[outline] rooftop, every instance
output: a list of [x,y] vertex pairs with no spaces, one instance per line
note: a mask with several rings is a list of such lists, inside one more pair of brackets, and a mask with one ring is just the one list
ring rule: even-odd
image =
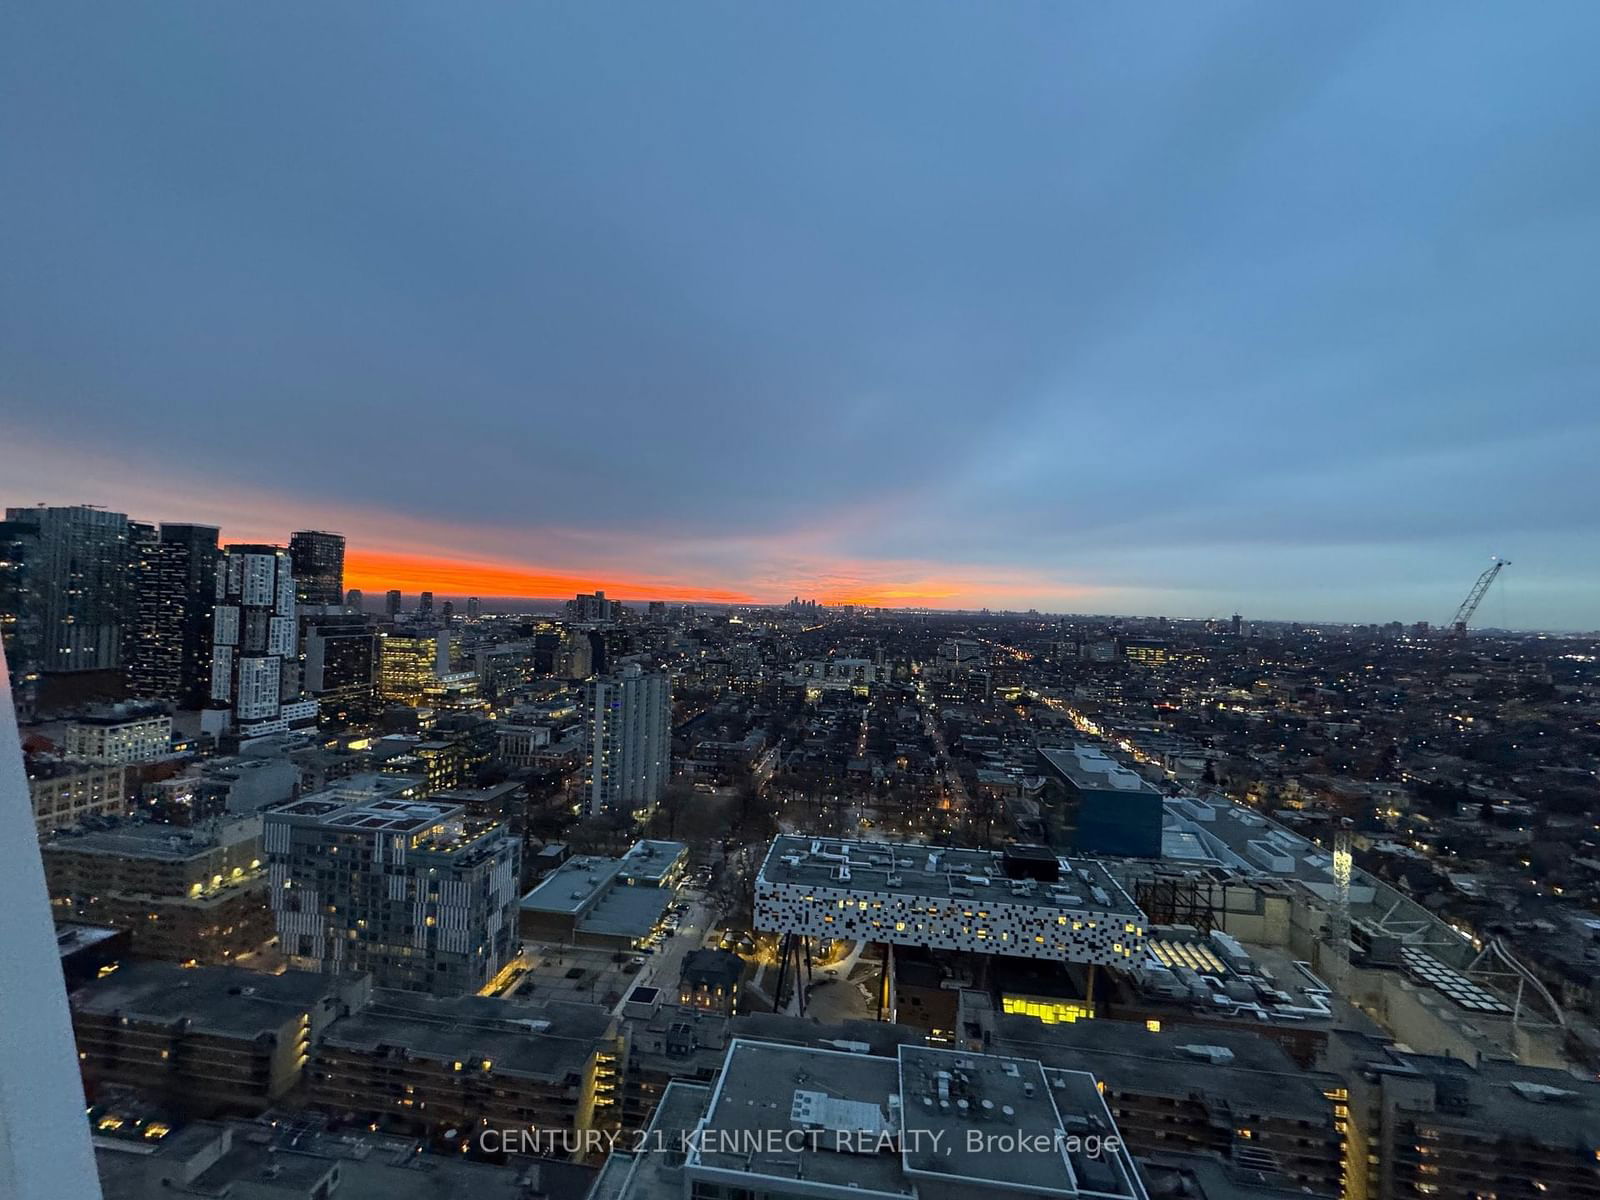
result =
[[641,1154],[615,1152],[608,1157],[588,1200],[653,1200],[657,1197],[681,1195],[683,1191],[682,1174],[686,1148],[701,1117],[705,1113],[712,1092],[709,1087],[677,1080],[668,1084],[652,1115]]
[[490,1063],[494,1072],[559,1083],[572,1073],[580,1073],[612,1028],[609,1012],[594,1004],[557,1001],[538,1003],[479,996],[439,997],[379,988],[361,1010],[332,1024],[323,1039],[323,1046],[370,1052],[383,1047],[402,1048],[408,1056],[445,1062]]
[[623,871],[630,878],[637,880],[652,880],[657,882],[667,874],[676,863],[688,855],[688,846],[683,842],[645,839],[636,842],[622,858]]
[[995,888],[995,898],[1004,899],[1011,893],[998,890],[1026,888],[1026,903],[1069,910],[1087,909],[1142,919],[1143,914],[1109,872],[1097,861],[1086,859],[1062,860],[1061,881],[1053,884],[1007,878],[1001,852],[783,835],[775,838],[758,875],[768,884],[814,887],[846,886],[849,890],[941,899],[968,894],[978,888]]
[[1235,1016],[1251,1024],[1270,1021],[1326,1027],[1334,1024],[1334,990],[1314,973],[1310,964],[1276,948],[1244,944],[1221,930],[1203,936],[1189,926],[1152,927],[1144,944],[1150,958],[1135,976],[1145,997],[1190,1004],[1208,1016]]
[[598,900],[579,920],[576,927],[580,933],[644,938],[662,918],[673,897],[671,892],[658,887],[617,884],[605,890]]
[[63,832],[44,844],[44,852],[68,852],[102,854],[127,858],[143,858],[177,862],[204,854],[220,846],[237,844],[260,835],[260,819],[246,816],[233,819],[224,819],[186,827],[157,822],[126,820],[111,829]]
[[1086,1194],[1143,1200],[1144,1192],[1124,1151],[1089,1156],[1078,1139],[1115,1137],[1117,1129],[1089,1074],[1045,1069],[1038,1061],[900,1045],[897,1058],[735,1039],[689,1151],[686,1167],[693,1173],[721,1171],[758,1185],[765,1176],[780,1190],[797,1182],[865,1195],[912,1196],[927,1188],[1070,1197]]
[[691,950],[681,962],[680,977],[686,981],[697,982],[720,983],[731,987],[741,979],[744,969],[744,961],[738,955],[728,951],[712,949]]
[[63,958],[121,935],[124,931],[115,927],[70,923],[56,925],[56,940],[58,952]]
[[1387,1076],[1431,1082],[1434,1097],[1427,1107],[1429,1124],[1495,1130],[1498,1136],[1580,1153],[1586,1158],[1600,1147],[1600,1083],[1555,1069],[1526,1066],[1503,1060],[1484,1060],[1476,1067],[1453,1058],[1415,1054],[1391,1045],[1376,1048],[1359,1066],[1370,1077]]
[[[1331,852],[1251,809],[1226,800],[1183,795],[1165,800],[1163,854],[1196,865],[1216,865],[1253,874],[1273,875],[1297,881],[1328,898],[1333,888]],[[1371,902],[1372,891],[1358,872],[1352,884],[1352,901],[1357,904]]]
[[361,772],[330,782],[327,792],[347,798],[376,797],[399,797],[423,788],[425,784],[424,777],[386,772]]
[[596,856],[574,856],[559,866],[522,898],[520,907],[529,910],[574,915],[585,910],[614,880],[621,868],[621,859]]
[[[1092,1076],[1086,1072],[1048,1069],[1037,1061],[905,1045],[899,1051],[904,1166],[907,1174],[969,1184],[976,1189],[998,1187],[1031,1195],[1075,1196],[1084,1191],[1107,1197],[1144,1195],[1130,1162],[1123,1156],[1074,1151],[1066,1136],[1108,1138],[1118,1131]],[[1051,1151],[985,1150],[974,1153],[947,1152],[946,1147],[966,1147],[970,1132],[1014,1134],[1055,1147]]]
[[[689,1151],[689,1165],[736,1173],[756,1185],[760,1176],[789,1183],[802,1178],[809,1183],[891,1196],[913,1196],[913,1186],[904,1176],[899,1157],[885,1153],[851,1153],[832,1150],[851,1133],[885,1129],[888,1125],[890,1097],[899,1090],[898,1065],[894,1059],[736,1039],[729,1045],[723,1069]],[[835,1101],[832,1125],[839,1136],[822,1135],[810,1149],[793,1150],[784,1144],[782,1135],[794,1128],[830,1120],[824,1115],[829,1098]]]
[[1139,1023],[1102,1019],[1047,1025],[1026,1016],[994,1014],[991,1047],[997,1052],[1032,1056],[1047,1064],[1090,1071],[1114,1091],[1130,1091],[1185,1099],[1213,1094],[1238,1109],[1327,1123],[1330,1109],[1318,1077],[1298,1067],[1279,1044],[1246,1030],[1236,1031],[1209,1026],[1167,1024],[1156,1032]]
[[1113,791],[1154,795],[1157,791],[1136,772],[1113,759],[1098,747],[1085,743],[1081,743],[1070,749],[1052,748],[1041,748],[1039,754],[1073,786],[1081,790]]
[[413,834],[462,815],[461,805],[394,798],[367,800],[347,798],[330,789],[269,809],[269,817],[276,819],[293,819],[294,823],[373,833]]
[[346,988],[358,989],[360,976],[297,971],[269,974],[228,966],[187,969],[170,963],[125,961],[110,975],[85,983],[70,1000],[75,1011],[105,1016],[124,1016],[147,1024],[166,1025],[184,1024],[187,1029],[247,1040],[276,1032]]
[[170,719],[170,712],[160,703],[125,702],[120,704],[93,709],[75,719],[72,723],[80,725],[114,726],[163,718]]
[[277,1123],[197,1122],[181,1126],[157,1141],[96,1138],[96,1158],[104,1200],[161,1200],[176,1196],[309,1196],[337,1168],[337,1183],[332,1192],[342,1200],[447,1200],[467,1194],[479,1200],[521,1200],[533,1193],[555,1200],[583,1200],[595,1176],[593,1169],[570,1163],[541,1160],[513,1167],[421,1152],[417,1140],[391,1135],[324,1131],[305,1120]]

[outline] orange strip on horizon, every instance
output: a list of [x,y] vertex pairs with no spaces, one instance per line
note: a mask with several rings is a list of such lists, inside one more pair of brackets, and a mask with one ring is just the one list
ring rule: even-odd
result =
[[347,550],[345,560],[345,586],[378,592],[394,588],[413,591],[428,590],[447,595],[519,598],[557,598],[601,589],[616,597],[724,603],[756,603],[751,595],[730,590],[572,574],[510,565],[416,555]]

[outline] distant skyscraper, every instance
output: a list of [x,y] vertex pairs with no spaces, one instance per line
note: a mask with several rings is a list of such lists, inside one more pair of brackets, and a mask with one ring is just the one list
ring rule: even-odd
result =
[[417,611],[419,616],[425,618],[431,617],[433,613],[433,593],[429,591],[424,591],[419,594],[419,599]]
[[209,692],[212,611],[215,601],[218,530],[211,526],[166,524],[159,527],[130,521],[130,576],[134,602],[133,635],[125,641],[125,673],[130,692],[136,697],[165,699],[191,709],[203,705]]
[[227,546],[218,565],[214,616],[211,700],[203,727],[214,733],[231,724],[244,738],[259,736],[312,722],[317,714],[315,701],[301,699],[295,609],[295,587],[288,552],[277,546],[242,544]]
[[445,633],[431,633],[421,636],[406,636],[402,634],[385,634],[378,639],[377,689],[379,698],[384,701],[414,706],[422,704],[424,692],[450,670],[450,639]]
[[385,608],[386,614],[391,620],[397,617],[402,609],[403,599],[401,591],[397,589],[391,589],[386,593]]
[[598,590],[591,594],[579,594],[572,600],[566,602],[566,613],[570,619],[581,622],[603,622],[617,619],[621,608],[620,602],[607,600],[604,591]]
[[565,678],[573,680],[584,680],[594,673],[593,643],[584,630],[568,630],[562,638],[555,660],[555,672]]
[[289,545],[291,566],[296,583],[297,603],[313,605],[339,605],[343,598],[343,573],[345,538],[339,534],[317,531],[299,531],[292,534]]
[[301,651],[304,668],[303,688],[317,703],[320,723],[330,728],[339,729],[371,717],[374,704],[378,655],[378,635],[368,617],[357,612],[306,618]]
[[589,812],[648,812],[660,801],[670,775],[671,693],[669,676],[663,671],[646,672],[631,663],[613,675],[591,681],[586,688],[584,714]]
[[40,669],[50,673],[120,668],[123,634],[132,612],[128,584],[128,520],[125,514],[85,506],[41,507],[7,509],[7,520],[34,525],[38,530],[37,560],[30,570],[30,585],[37,599],[40,628]]
[[1243,619],[1241,614],[1236,613],[1231,616],[1231,622],[1232,634],[1237,637],[1242,635],[1243,631]]
[[358,612],[364,611],[364,597],[361,589],[352,588],[347,591],[345,599],[345,606]]
[[481,606],[479,597],[473,596],[467,598],[466,605],[466,614],[468,620],[476,620],[480,618],[481,614]]
[[157,525],[132,520],[128,524],[128,582],[131,594],[131,607],[124,667],[127,686],[134,697],[157,698],[176,693],[179,651],[169,608],[169,591]]
[[39,528],[33,524],[8,520],[0,523],[0,638],[9,666],[12,695],[19,715],[25,718],[31,715],[36,696],[42,633],[39,600],[31,583],[30,572],[37,567]]
[[441,606],[440,615],[444,622],[448,624],[452,620],[454,613],[454,606],[453,601],[445,600]]

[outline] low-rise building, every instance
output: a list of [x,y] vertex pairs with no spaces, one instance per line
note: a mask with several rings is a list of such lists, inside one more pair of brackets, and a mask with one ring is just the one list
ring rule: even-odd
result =
[[261,824],[259,816],[212,820],[188,827],[126,821],[111,829],[64,834],[43,843],[42,855],[52,903],[60,916],[130,930],[133,951],[137,956],[175,962],[224,963],[259,949],[273,932],[261,848]]
[[1315,1196],[1339,1196],[1345,1168],[1338,1078],[1305,1071],[1274,1042],[1246,1030],[1226,1031],[1208,1027],[1098,1020],[1045,1024],[1024,1015],[996,1013],[987,995],[962,991],[957,1043],[997,1053],[1032,1056],[1047,1064],[1085,1069],[1100,1080],[1106,1101],[1136,1156],[1174,1151],[1211,1156],[1258,1176],[1266,1175]]
[[261,1111],[296,1088],[316,1041],[332,1021],[364,1003],[371,988],[363,975],[339,976],[297,971],[269,974],[232,967],[183,968],[169,963],[125,962],[101,978],[83,986],[72,997],[73,1022],[85,1086],[92,1099],[103,1084],[128,1084],[189,1115]]
[[618,1064],[622,1049],[614,1018],[600,1005],[554,1001],[541,1004],[479,996],[446,998],[380,990],[363,1009],[334,1023],[316,1046],[310,1071],[310,1101],[328,1110],[424,1132],[459,1130],[464,1138],[488,1129],[519,1136],[530,1129],[549,1135],[618,1128]]
[[681,876],[687,860],[687,848],[682,843],[641,841],[622,857],[578,856],[565,860],[520,900],[520,927],[524,938],[541,942],[629,948],[639,945],[660,926],[674,895],[673,886]]
[[171,1200],[175,1197],[231,1197],[237,1200],[364,1200],[430,1200],[466,1196],[478,1200],[585,1200],[595,1173],[592,1167],[546,1159],[518,1164],[517,1169],[454,1155],[422,1153],[413,1138],[367,1131],[331,1130],[304,1121],[194,1122],[173,1126],[161,1120],[130,1121],[114,1110],[97,1116],[95,1151],[103,1200]]
[[54,831],[75,828],[92,819],[121,817],[128,810],[128,795],[125,767],[120,764],[100,764],[63,761],[31,756],[27,762],[29,793],[37,831],[42,837]]
[[744,960],[734,952],[712,949],[693,950],[684,957],[680,970],[679,1002],[682,1006],[731,1015],[738,1011],[739,990],[744,971]]
[[1036,1060],[900,1045],[895,1057],[736,1039],[713,1086],[675,1083],[667,1089],[641,1145],[672,1147],[672,1152],[612,1155],[596,1188],[620,1200],[756,1195],[776,1200],[845,1200],[1015,1196],[1145,1200],[1148,1194],[1090,1073],[1048,1068]]
[[635,843],[621,858],[619,878],[621,883],[630,886],[643,886],[672,889],[680,882],[688,866],[689,849],[685,842],[645,839]]
[[1348,1109],[1352,1172],[1347,1195],[1358,1200],[1389,1200],[1422,1195],[1458,1200],[1493,1195],[1505,1198],[1545,1196],[1584,1200],[1600,1197],[1600,1083],[1558,1070],[1524,1066],[1514,1062],[1486,1060],[1475,1066],[1454,1058],[1415,1054],[1378,1039],[1342,1034],[1335,1040],[1336,1057],[1349,1086],[1341,1101]]
[[65,753],[69,758],[81,761],[112,764],[126,764],[152,761],[170,753],[172,737],[172,718],[163,705],[128,703],[94,711],[70,723],[65,732]]

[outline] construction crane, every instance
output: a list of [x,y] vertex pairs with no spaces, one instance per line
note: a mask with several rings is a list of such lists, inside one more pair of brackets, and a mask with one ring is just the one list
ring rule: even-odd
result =
[[1510,565],[1509,561],[1496,559],[1479,577],[1467,596],[1458,609],[1451,625],[1452,632],[1457,636],[1465,635],[1468,624],[1489,588],[1503,568]]

